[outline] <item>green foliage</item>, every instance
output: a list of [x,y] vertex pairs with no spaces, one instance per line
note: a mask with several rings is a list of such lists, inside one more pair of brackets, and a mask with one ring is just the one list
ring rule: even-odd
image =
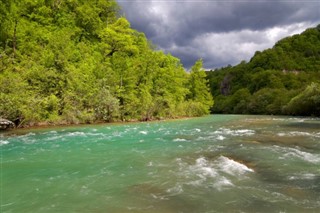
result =
[[26,99],[27,101],[28,93],[26,90],[28,85],[26,83],[17,72],[8,71],[4,71],[0,76],[0,92],[1,90],[0,97],[0,111],[1,117],[7,118],[10,120],[15,121],[21,119],[22,115],[23,106],[27,104]]
[[311,84],[307,86],[305,90],[300,93],[296,96],[292,98],[285,108],[285,110],[288,114],[297,115],[309,115],[320,116],[320,84],[318,83],[311,83]]
[[185,104],[182,109],[185,111],[185,116],[202,116],[208,113],[208,109],[207,106],[197,101],[196,101],[191,100],[186,103]]
[[230,106],[233,106],[233,113],[238,114],[247,114],[248,112],[248,107],[246,103],[247,103],[250,101],[251,97],[251,95],[248,89],[244,88],[236,91],[232,97],[231,101]]
[[[316,85],[320,84],[320,32],[319,27],[308,29],[300,35],[296,35],[280,40],[273,48],[260,52],[258,50],[248,63],[242,62],[238,65],[221,68],[207,73],[211,92],[215,97],[215,104],[211,109],[212,112],[220,113],[259,114],[282,114],[305,115],[319,115],[318,111],[319,107]],[[300,90],[305,87],[312,84],[304,91]]]
[[273,105],[276,105],[275,100],[278,96],[279,95],[281,95],[281,91],[277,89],[274,89],[264,88],[253,94],[248,105],[248,109],[249,113],[254,114],[273,114],[272,111],[276,111],[276,109],[273,110]]
[[95,109],[94,108],[96,118],[97,120],[101,120],[110,122],[113,121],[118,118],[119,114],[119,100],[111,94],[109,90],[105,88],[102,88],[96,95],[93,101],[94,101],[94,105]]
[[202,60],[198,60],[191,69],[189,84],[190,93],[188,95],[189,99],[193,101],[190,102],[190,109],[194,109],[199,108],[198,110],[195,110],[195,114],[198,115],[202,113],[203,114],[207,114],[212,106],[213,106],[213,99],[210,93],[210,91],[208,87],[208,80],[206,79],[207,75],[206,74],[202,68],[202,64],[203,64]]
[[96,121],[139,120],[146,120],[184,116],[196,116],[206,114],[213,101],[208,89],[204,73],[201,69],[202,62],[197,62],[193,71],[189,74],[184,70],[179,60],[171,55],[155,50],[154,46],[147,40],[144,34],[136,31],[130,27],[130,23],[123,17],[118,16],[119,7],[115,0],[74,0],[70,1],[50,0],[22,0],[4,1],[0,1],[0,117],[15,121],[21,125],[33,125],[41,122],[54,123],[91,123]]

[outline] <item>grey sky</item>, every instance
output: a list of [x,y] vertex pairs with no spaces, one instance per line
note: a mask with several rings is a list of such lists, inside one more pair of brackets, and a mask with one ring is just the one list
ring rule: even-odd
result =
[[189,68],[197,59],[202,58],[204,61],[204,67],[208,69],[237,64],[242,60],[249,60],[256,51],[272,47],[276,41],[284,37],[301,32],[309,27],[313,27],[320,24],[320,0],[302,0],[298,1],[294,0],[218,0],[117,0],[123,9],[123,13],[131,23],[132,27],[145,33],[150,40],[161,49],[179,58],[185,67]]

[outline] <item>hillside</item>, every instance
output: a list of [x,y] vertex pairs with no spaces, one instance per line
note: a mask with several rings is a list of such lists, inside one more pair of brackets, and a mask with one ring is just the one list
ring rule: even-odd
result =
[[230,66],[208,72],[208,77],[212,94],[215,99],[215,104],[212,108],[213,113],[259,114],[298,115],[320,115],[320,24],[315,28],[306,29],[303,33],[282,39],[275,44],[273,48],[262,51],[257,51],[248,63],[244,61],[235,66]]
[[202,66],[202,60],[197,61],[190,74],[186,72],[178,59],[155,49],[146,38],[144,34],[131,28],[127,19],[119,15],[120,8],[114,0],[98,0],[94,1],[84,0],[69,0],[65,1],[49,0],[40,0],[36,1],[22,0],[5,1],[1,0],[0,6],[0,118],[12,120],[18,125],[57,124],[82,123],[137,120],[145,120],[186,116],[197,116],[209,113],[209,109],[213,103]]

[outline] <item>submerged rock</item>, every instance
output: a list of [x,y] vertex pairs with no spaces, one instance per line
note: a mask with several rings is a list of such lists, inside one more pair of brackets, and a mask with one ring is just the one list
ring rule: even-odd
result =
[[15,126],[15,125],[12,121],[5,119],[1,119],[0,117],[0,130],[5,130],[10,128],[14,128]]

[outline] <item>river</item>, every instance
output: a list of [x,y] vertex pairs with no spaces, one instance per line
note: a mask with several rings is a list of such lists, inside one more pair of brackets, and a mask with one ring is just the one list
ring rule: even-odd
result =
[[155,122],[80,126],[21,130],[7,132],[0,134],[1,164],[1,213],[80,212],[106,212],[115,213],[138,212],[172,213],[181,212],[310,212],[320,212],[320,119],[299,117],[226,115],[212,115],[207,117]]

